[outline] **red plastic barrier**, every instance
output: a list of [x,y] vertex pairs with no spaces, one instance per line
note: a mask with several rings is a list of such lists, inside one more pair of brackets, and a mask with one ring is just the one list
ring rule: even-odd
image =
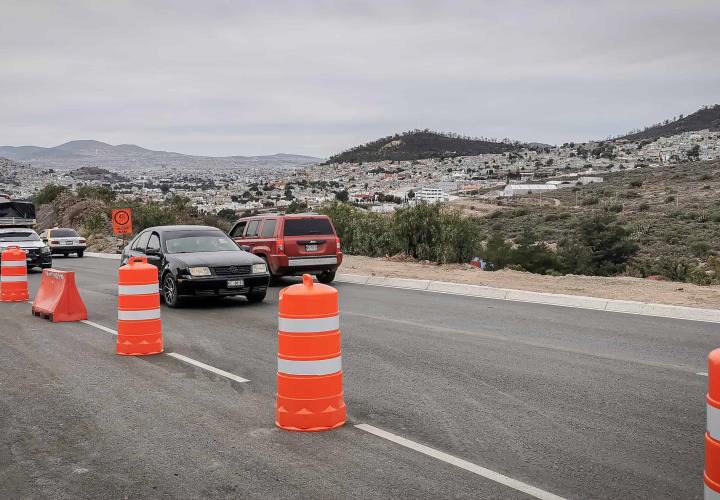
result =
[[76,286],[74,272],[45,269],[42,274],[41,284],[32,306],[33,314],[47,317],[53,322],[67,322],[87,320],[87,310]]

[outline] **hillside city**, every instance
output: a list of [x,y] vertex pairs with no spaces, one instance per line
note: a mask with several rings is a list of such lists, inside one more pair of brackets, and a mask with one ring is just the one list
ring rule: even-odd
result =
[[720,132],[707,129],[648,139],[600,141],[583,143],[567,143],[560,146],[521,146],[512,151],[498,153],[404,161],[384,161],[360,163],[320,163],[308,166],[274,168],[270,165],[243,168],[223,166],[196,170],[167,166],[138,169],[135,164],[107,169],[88,165],[74,170],[38,167],[33,164],[0,158],[0,193],[13,198],[30,198],[42,187],[51,183],[68,187],[86,185],[105,186],[115,191],[120,199],[162,200],[172,195],[187,197],[200,212],[214,214],[224,210],[234,211],[238,214],[268,211],[294,211],[311,210],[336,198],[368,207],[373,211],[390,212],[403,205],[425,201],[430,203],[468,198],[494,199],[532,193],[549,192],[574,185],[601,182],[605,174],[617,171],[659,167],[694,160],[712,160],[720,158]]

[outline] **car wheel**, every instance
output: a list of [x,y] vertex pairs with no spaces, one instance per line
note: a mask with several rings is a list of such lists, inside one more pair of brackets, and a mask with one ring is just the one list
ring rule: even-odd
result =
[[180,302],[176,280],[171,273],[167,273],[163,278],[162,291],[162,297],[167,306],[171,308],[179,307]]
[[263,291],[261,292],[253,292],[249,293],[246,297],[249,303],[257,303],[261,302],[265,299],[267,291]]
[[69,257],[67,256],[70,254],[66,253],[61,254],[65,257]]
[[316,275],[316,277],[319,282],[324,284],[328,284],[332,282],[335,278],[335,271],[327,271],[320,274]]
[[84,255],[84,251],[79,251],[78,250],[77,255],[78,258],[82,258]]

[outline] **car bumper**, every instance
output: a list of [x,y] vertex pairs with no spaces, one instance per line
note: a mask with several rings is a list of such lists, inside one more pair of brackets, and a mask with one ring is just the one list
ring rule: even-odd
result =
[[52,258],[51,254],[42,254],[36,255],[32,254],[28,254],[27,261],[27,268],[37,267],[48,268],[52,266]]
[[51,246],[51,252],[54,254],[70,253],[74,253],[78,251],[85,251],[87,245],[60,245],[58,246]]
[[270,265],[276,275],[298,275],[306,273],[320,273],[330,271],[335,272],[342,262],[344,254],[340,253],[336,255],[305,257],[289,257],[285,255],[274,255],[269,258]]
[[[260,292],[266,290],[271,277],[267,274],[263,275],[241,276],[231,276],[199,278],[189,277],[179,277],[177,280],[178,294],[182,296],[222,296],[245,295],[252,292]],[[243,279],[244,285],[240,287],[228,287],[228,281],[238,281]]]

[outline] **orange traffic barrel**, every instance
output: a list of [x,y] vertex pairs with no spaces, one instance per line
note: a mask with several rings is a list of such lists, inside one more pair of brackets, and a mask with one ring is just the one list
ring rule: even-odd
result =
[[161,353],[163,349],[158,274],[158,268],[147,263],[146,257],[131,257],[126,265],[119,268],[118,293],[118,301],[117,354],[126,355],[145,355]]
[[305,274],[302,283],[281,290],[279,300],[278,362],[277,382],[276,425],[283,429],[295,431],[318,431],[331,429],[343,425],[346,420],[346,409],[343,397],[343,389],[339,321],[338,291],[328,285],[314,284],[311,275]]
[[29,300],[27,274],[26,253],[17,246],[10,246],[0,254],[0,301],[7,302],[17,302]]
[[720,500],[720,349],[715,349],[708,355],[708,392],[706,397],[707,409],[707,418],[705,438],[705,465],[704,478],[705,489],[704,499]]

